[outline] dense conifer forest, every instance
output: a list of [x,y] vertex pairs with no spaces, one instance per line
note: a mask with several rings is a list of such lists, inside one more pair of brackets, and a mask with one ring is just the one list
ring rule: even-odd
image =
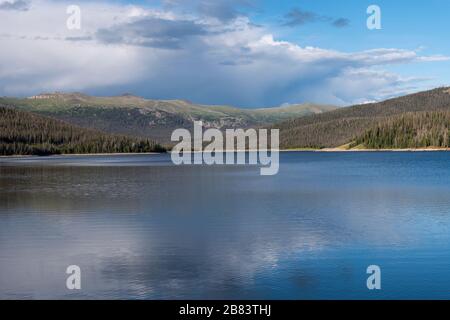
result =
[[8,108],[0,107],[0,155],[41,155],[64,154],[112,153],[127,153],[160,152],[165,150],[156,143],[147,139],[142,139],[120,135],[107,134],[97,130],[83,128],[68,124],[62,121],[49,118],[27,112],[15,110]]
[[419,113],[409,113],[389,119],[381,123],[374,128],[369,130],[355,141],[354,145],[362,145],[367,148],[374,149],[423,148],[435,147],[438,148],[450,148],[450,112],[423,112]]

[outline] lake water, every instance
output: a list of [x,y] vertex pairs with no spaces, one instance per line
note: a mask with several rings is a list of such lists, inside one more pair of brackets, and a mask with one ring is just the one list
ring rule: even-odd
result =
[[[353,299],[450,298],[450,153],[322,153],[293,152],[281,154],[280,173],[275,176],[260,176],[258,166],[172,166],[169,155],[93,156],[37,158],[0,158],[0,298],[127,299]],[[66,289],[66,268],[70,265],[79,265],[82,273],[82,288],[79,292]],[[377,265],[381,268],[382,291],[369,291],[366,285],[368,265]]]

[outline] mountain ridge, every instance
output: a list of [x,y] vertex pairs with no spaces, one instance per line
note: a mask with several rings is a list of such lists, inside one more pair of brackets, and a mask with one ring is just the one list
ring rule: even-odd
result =
[[311,104],[297,104],[272,108],[242,109],[228,106],[195,104],[185,100],[151,100],[129,94],[112,97],[95,97],[80,93],[57,93],[46,93],[22,99],[5,97],[0,99],[0,106],[6,106],[39,114],[68,122],[72,124],[86,128],[96,128],[109,133],[125,134],[140,137],[148,137],[169,145],[171,133],[178,128],[192,129],[192,121],[202,121],[205,128],[229,129],[269,126],[282,121],[307,115],[321,113],[334,110],[334,106]]
[[[448,141],[444,124],[449,118],[435,112],[450,112],[450,87],[442,87],[390,99],[385,101],[339,108],[328,106],[308,104],[282,106],[274,108],[242,109],[219,105],[211,106],[199,105],[186,100],[153,100],[135,96],[129,93],[113,97],[95,97],[79,93],[47,93],[23,99],[15,98],[0,98],[0,106],[7,106],[64,121],[70,124],[90,129],[94,128],[109,133],[140,137],[146,137],[163,143],[170,148],[170,136],[174,129],[181,128],[192,129],[194,121],[202,121],[205,128],[217,128],[222,130],[230,128],[267,128],[280,129],[280,148],[285,149],[318,149],[335,148],[347,145],[355,147],[354,142],[359,141],[360,147],[378,145],[388,145],[386,136],[395,141],[410,141],[411,147],[428,143],[418,142],[411,137],[432,135],[432,141]],[[408,118],[411,124],[406,126],[392,121],[410,114],[417,114]],[[428,130],[424,133],[410,133],[406,139],[398,127],[408,130]],[[441,121],[419,126],[414,121],[426,121],[437,118]],[[433,124],[439,124],[441,136],[436,136]],[[373,134],[382,130],[384,137],[380,140]],[[429,112],[428,117],[420,114],[424,112]],[[395,138],[389,130],[394,130]]]

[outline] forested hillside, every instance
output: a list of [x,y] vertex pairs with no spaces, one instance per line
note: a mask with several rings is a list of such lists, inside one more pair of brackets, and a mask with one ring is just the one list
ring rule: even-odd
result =
[[343,108],[321,114],[312,115],[280,123],[273,127],[280,129],[280,144],[282,148],[322,148],[337,147],[349,143],[353,141],[362,135],[369,129],[374,128],[381,122],[392,117],[410,112],[415,112],[450,111],[450,88],[439,88],[432,90],[418,93],[393,99],[378,103],[367,104]]
[[33,155],[101,153],[127,153],[131,152],[136,153],[145,152],[164,151],[159,145],[149,140],[145,139],[131,138],[126,136],[106,134],[100,131],[86,129],[71,125],[61,121],[44,117],[27,112],[0,107],[0,155]]
[[108,153],[113,152],[145,152],[162,150],[155,142],[139,138],[143,136],[167,143],[170,139],[171,132],[176,128],[192,128],[192,120],[203,120],[206,127],[231,128],[267,127],[263,124],[280,119],[301,115],[305,112],[314,114],[279,123],[271,127],[280,129],[280,145],[281,149],[304,148],[331,148],[349,144],[353,146],[362,145],[367,148],[400,148],[447,147],[450,105],[450,88],[439,88],[381,102],[342,108],[326,112],[331,107],[312,105],[301,105],[268,109],[244,110],[227,107],[211,107],[195,105],[184,101],[154,101],[131,96],[104,98],[91,97],[79,94],[54,94],[34,97],[27,99],[0,98],[0,154]]
[[50,93],[22,99],[14,98],[0,98],[0,106],[8,107],[31,112],[67,122],[71,124],[86,128],[94,128],[108,133],[129,135],[139,137],[147,137],[167,145],[171,145],[170,136],[175,129],[182,128],[192,130],[194,121],[202,121],[205,128],[215,128],[223,130],[229,128],[246,128],[263,126],[267,127],[279,122],[307,115],[329,111],[336,107],[312,104],[292,105],[272,108],[254,109],[242,109],[225,106],[213,106],[201,105],[182,100],[156,100],[146,99],[127,94],[114,97],[94,97],[79,93]]
[[354,146],[362,145],[366,148],[375,149],[422,148],[436,147],[437,148],[450,148],[450,112],[423,112],[419,113],[409,113],[389,119],[379,124],[374,128],[369,130],[355,141]]

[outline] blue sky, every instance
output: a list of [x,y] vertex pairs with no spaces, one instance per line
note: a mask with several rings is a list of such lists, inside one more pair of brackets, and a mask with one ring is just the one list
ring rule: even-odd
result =
[[[450,28],[450,1],[442,0],[415,1],[401,0],[378,0],[374,1],[358,0],[333,1],[329,0],[310,0],[298,1],[282,0],[277,2],[265,0],[263,4],[263,9],[260,13],[255,15],[255,20],[272,25],[277,29],[277,18],[281,16],[291,8],[296,7],[330,16],[345,17],[349,19],[350,23],[348,27],[339,29],[324,25],[313,23],[289,30],[285,28],[278,28],[278,37],[301,44],[345,51],[355,51],[379,48],[400,48],[412,50],[420,49],[423,54],[438,54],[450,56],[450,42],[447,41]],[[441,62],[437,63],[398,66],[387,68],[406,75],[428,77],[435,79],[429,83],[436,85],[450,85],[450,62]],[[382,13],[382,30],[371,31],[366,28],[367,15],[365,13],[367,7],[372,4],[380,6]]]
[[[127,92],[155,99],[185,99],[204,104],[226,104],[244,107],[259,107],[308,102],[348,105],[380,100],[407,93],[450,84],[450,44],[447,40],[449,1],[443,0],[416,1],[398,0],[348,0],[344,1],[318,0],[292,1],[288,0],[167,0],[129,1],[100,1],[0,0],[0,45],[4,48],[0,54],[0,94],[24,96],[46,91],[80,91],[97,95],[116,95]],[[382,30],[368,30],[366,8],[374,3],[381,8]],[[82,28],[68,31],[66,7],[75,3],[81,8]]]

